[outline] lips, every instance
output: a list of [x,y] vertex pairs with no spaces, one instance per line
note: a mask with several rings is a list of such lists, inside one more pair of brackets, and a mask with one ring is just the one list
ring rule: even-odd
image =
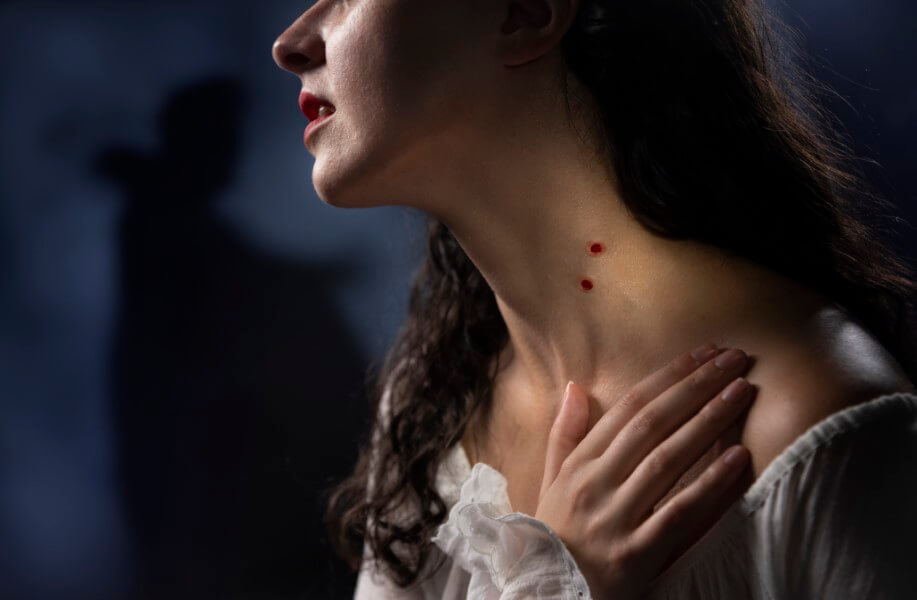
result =
[[323,106],[328,107],[328,113],[321,116],[327,116],[331,114],[335,111],[334,105],[328,101],[303,90],[300,94],[299,99],[299,105],[302,112],[310,121],[314,121],[319,118],[319,109]]

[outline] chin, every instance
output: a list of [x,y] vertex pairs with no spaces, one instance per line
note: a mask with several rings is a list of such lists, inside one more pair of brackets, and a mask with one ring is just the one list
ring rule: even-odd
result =
[[337,180],[331,181],[317,176],[313,170],[313,186],[317,195],[325,204],[338,208],[369,208],[387,205],[389,203],[381,202],[378,194],[366,193],[361,193],[357,186],[346,184],[346,180]]
[[353,178],[341,176],[339,166],[329,164],[317,156],[312,171],[312,184],[318,197],[327,205],[344,208],[350,207],[358,198],[353,182]]
[[312,183],[318,197],[327,205],[339,208],[370,208],[402,204],[397,200],[397,195],[386,191],[385,187],[373,182],[379,178],[373,176],[379,172],[356,168],[350,168],[338,161],[325,161],[317,157],[312,172]]

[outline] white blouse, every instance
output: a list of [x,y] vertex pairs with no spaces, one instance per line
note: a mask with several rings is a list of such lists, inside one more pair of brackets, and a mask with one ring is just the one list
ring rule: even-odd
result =
[[[917,408],[917,394],[898,392],[842,409],[815,424],[778,455],[743,495],[709,531],[661,574],[647,597],[653,600],[712,599],[917,599]],[[440,466],[436,486],[450,509],[448,519],[438,527],[429,564],[435,565],[444,554],[445,560],[431,578],[403,590],[375,571],[367,544],[353,599],[357,600],[383,600],[388,598],[506,600],[519,598],[581,600],[593,597],[570,552],[545,523],[510,508],[504,475],[483,462],[470,466],[461,443],[456,443]],[[384,417],[388,399],[383,397],[382,408]]]

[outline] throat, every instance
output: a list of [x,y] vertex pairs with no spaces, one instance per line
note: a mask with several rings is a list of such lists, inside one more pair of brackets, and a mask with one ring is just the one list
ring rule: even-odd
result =
[[537,508],[539,492],[543,474],[544,453],[537,454],[539,459],[535,460],[536,453],[527,451],[516,451],[502,452],[497,455],[488,455],[485,451],[474,457],[468,450],[463,439],[463,446],[470,465],[481,463],[486,464],[500,473],[507,480],[507,495],[513,511],[533,516]]
[[482,431],[467,427],[461,443],[470,467],[480,462],[486,464],[500,473],[507,480],[507,494],[513,511],[534,515],[538,501],[538,496],[542,480],[547,444],[546,436],[539,433],[522,431],[518,426],[509,426],[490,420]]

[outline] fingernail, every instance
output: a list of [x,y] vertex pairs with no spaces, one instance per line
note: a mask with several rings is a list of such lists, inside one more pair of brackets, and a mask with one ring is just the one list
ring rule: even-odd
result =
[[735,447],[726,452],[724,456],[724,462],[731,467],[738,467],[744,464],[748,457],[747,451],[742,447]]
[[698,347],[690,353],[693,358],[698,361],[703,362],[710,359],[715,354],[717,349],[715,344],[708,342]]
[[743,378],[738,378],[738,379],[729,384],[722,394],[722,398],[725,402],[730,403],[740,399],[744,399],[750,387],[747,381]]
[[569,380],[564,391],[562,403],[566,404],[570,395],[571,391],[571,386],[574,382],[571,380]]
[[720,369],[725,370],[738,367],[745,362],[745,354],[741,350],[733,348],[718,356],[714,361],[715,365]]

